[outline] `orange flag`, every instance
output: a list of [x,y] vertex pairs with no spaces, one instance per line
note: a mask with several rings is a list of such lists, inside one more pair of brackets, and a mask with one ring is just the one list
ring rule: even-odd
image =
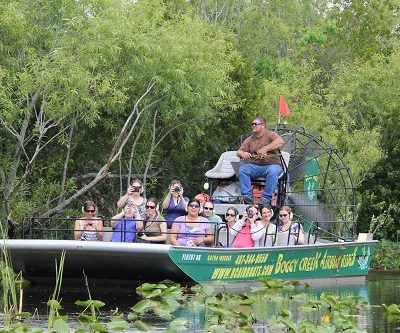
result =
[[281,94],[279,101],[279,110],[282,115],[288,117],[290,116],[291,112],[283,96]]

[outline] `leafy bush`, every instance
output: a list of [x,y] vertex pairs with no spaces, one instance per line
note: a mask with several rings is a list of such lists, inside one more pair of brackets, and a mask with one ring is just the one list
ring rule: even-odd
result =
[[400,270],[400,257],[397,255],[400,251],[400,241],[399,243],[386,240],[382,240],[379,244],[377,244],[375,252],[372,258],[370,267],[372,269],[388,271],[395,271]]

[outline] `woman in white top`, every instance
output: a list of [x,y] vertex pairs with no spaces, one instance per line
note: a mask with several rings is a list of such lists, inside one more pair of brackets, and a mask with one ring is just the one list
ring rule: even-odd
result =
[[103,222],[100,218],[96,217],[97,213],[97,207],[93,201],[86,201],[82,208],[82,212],[84,213],[84,217],[76,220],[74,228],[74,240],[80,240],[95,241],[103,239]]
[[273,246],[275,242],[277,228],[275,224],[271,223],[271,219],[273,216],[273,211],[269,205],[265,204],[261,206],[260,211],[261,215],[261,219],[256,221],[251,227],[251,233],[256,247]]
[[292,209],[288,206],[282,206],[279,211],[279,220],[280,222],[278,228],[278,234],[289,234],[287,245],[292,245],[292,241],[296,245],[300,244],[301,246],[305,241],[305,237],[303,229],[300,223],[292,221],[293,217]]
[[123,208],[127,205],[130,205],[138,210],[140,216],[142,221],[146,219],[146,210],[145,205],[147,200],[141,196],[144,190],[142,182],[138,179],[134,179],[129,186],[125,195],[121,196],[117,203],[117,208]]

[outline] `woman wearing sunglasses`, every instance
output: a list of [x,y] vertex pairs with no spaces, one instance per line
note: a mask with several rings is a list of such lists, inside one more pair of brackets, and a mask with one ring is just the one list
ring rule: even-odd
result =
[[83,217],[75,221],[74,230],[74,239],[77,240],[95,241],[103,239],[103,221],[97,217],[97,207],[93,201],[86,201],[82,207],[82,211],[84,215]]
[[150,243],[165,244],[167,237],[167,225],[165,219],[159,212],[159,204],[157,198],[149,198],[145,206],[146,210],[146,219],[143,221],[137,221],[136,225],[137,229],[137,237],[136,242],[143,243]]
[[296,245],[300,244],[300,245],[304,244],[304,240],[305,238],[303,229],[299,222],[292,222],[293,216],[292,209],[288,206],[282,206],[279,211],[279,220],[278,233],[288,233],[288,238],[287,245],[293,243]]
[[200,215],[200,202],[196,199],[192,199],[188,201],[187,210],[187,215],[176,218],[171,228],[170,240],[172,245],[189,246],[204,246],[213,244],[214,240],[214,229],[210,222],[205,218]]
[[253,239],[256,247],[273,246],[275,242],[277,228],[275,224],[271,223],[271,219],[273,216],[273,211],[269,205],[265,204],[260,206],[261,220],[256,221],[251,230]]
[[218,231],[218,242],[219,242],[221,246],[227,247],[231,247],[232,243],[233,237],[229,237],[229,230],[234,226],[237,221],[239,217],[239,213],[237,209],[234,207],[229,207],[226,212],[225,215],[225,226],[220,228]]

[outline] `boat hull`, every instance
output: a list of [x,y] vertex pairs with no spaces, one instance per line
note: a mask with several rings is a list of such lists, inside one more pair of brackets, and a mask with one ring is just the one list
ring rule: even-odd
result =
[[62,251],[66,251],[63,273],[63,283],[84,285],[84,274],[88,279],[89,283],[121,285],[129,284],[134,285],[144,282],[158,282],[164,279],[170,279],[176,281],[191,281],[169,258],[169,245],[129,243],[97,242],[87,242],[68,240],[25,240],[9,240],[5,242],[6,248],[10,251],[13,268],[17,272],[22,272],[24,278],[34,283],[50,283],[55,282],[56,260],[59,264]]
[[51,283],[55,281],[56,269],[56,261],[59,265],[62,250],[66,251],[63,276],[63,284],[84,284],[84,275],[92,284],[133,285],[145,282],[158,282],[165,279],[186,283],[207,283],[221,281],[232,283],[255,282],[264,277],[269,277],[277,279],[306,281],[310,284],[323,281],[330,283],[339,279],[349,282],[360,283],[364,280],[368,272],[371,257],[375,249],[376,241],[335,243],[289,246],[279,246],[264,248],[244,248],[240,249],[228,248],[188,247],[154,244],[98,242],[86,242],[67,240],[26,240],[5,240],[4,245],[10,252],[13,267],[16,272],[22,272],[24,278],[34,283]]
[[232,249],[220,248],[216,249],[204,248],[170,247],[170,255],[175,264],[194,280],[200,283],[205,283],[217,281],[223,281],[230,282],[255,281],[261,278],[270,277],[275,279],[296,280],[311,281],[316,280],[345,278],[349,281],[353,278],[358,281],[363,281],[368,272],[371,257],[375,250],[375,242],[320,243],[311,245],[281,246],[266,248],[252,248]]

